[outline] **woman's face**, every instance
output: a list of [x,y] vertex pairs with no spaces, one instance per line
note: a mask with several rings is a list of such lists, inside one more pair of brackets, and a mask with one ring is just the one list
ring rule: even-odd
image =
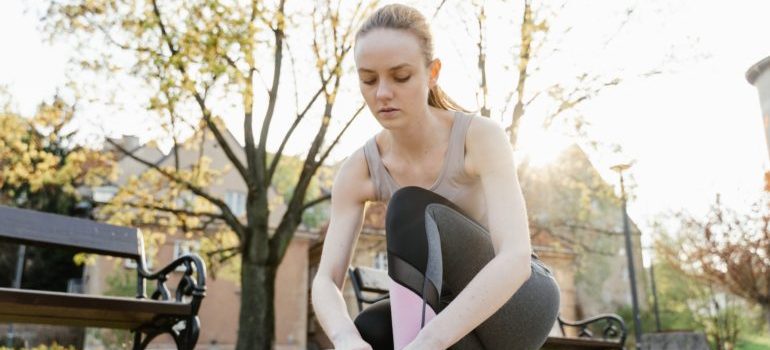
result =
[[[431,79],[430,68],[436,66],[441,67],[436,59],[427,67],[417,38],[407,31],[390,29],[375,29],[360,37],[356,43],[354,55],[359,77],[360,90],[371,112],[385,129],[398,128],[417,118],[424,116],[428,109],[427,99],[429,91],[435,84],[435,79]],[[436,79],[438,70],[434,68]]]

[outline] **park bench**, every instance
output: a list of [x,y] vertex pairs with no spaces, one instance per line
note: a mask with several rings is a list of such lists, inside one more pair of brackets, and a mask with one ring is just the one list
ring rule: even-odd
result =
[[[134,349],[144,349],[157,335],[168,334],[172,336],[178,349],[194,349],[199,333],[200,323],[197,315],[205,292],[205,267],[200,257],[193,254],[181,256],[157,272],[151,272],[146,268],[142,235],[139,229],[109,225],[88,220],[15,208],[0,206],[0,240],[27,245],[70,248],[83,252],[131,259],[136,263],[137,277],[137,298],[101,296],[8,288],[0,288],[0,322],[44,324],[127,329],[134,333]],[[148,296],[145,290],[146,281],[155,281],[155,290]],[[179,281],[172,295],[166,283],[170,279]]]
[[[574,322],[565,320],[558,316],[557,321],[562,336],[549,336],[542,349],[623,349],[627,333],[624,321],[618,315],[604,314],[588,319]],[[365,304],[371,304],[387,298],[389,279],[387,271],[365,267],[351,267],[348,271],[351,282],[357,301],[359,312],[363,310]],[[566,326],[576,328],[578,337],[568,337],[565,331]],[[601,334],[599,337],[593,334],[598,330]]]

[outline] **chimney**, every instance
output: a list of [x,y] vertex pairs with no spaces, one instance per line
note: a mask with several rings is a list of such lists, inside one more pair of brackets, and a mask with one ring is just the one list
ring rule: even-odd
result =
[[135,136],[123,135],[120,141],[120,143],[126,150],[130,151],[134,150],[139,147],[139,141],[138,137]]

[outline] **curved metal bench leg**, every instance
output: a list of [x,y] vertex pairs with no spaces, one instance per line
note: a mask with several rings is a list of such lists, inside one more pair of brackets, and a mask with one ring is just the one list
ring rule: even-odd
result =
[[185,335],[187,347],[186,349],[190,349],[190,350],[194,349],[198,339],[200,330],[200,322],[198,317],[194,316],[187,322],[185,330],[186,336]]
[[133,350],[142,350],[146,349],[150,342],[158,336],[162,334],[169,334],[173,339],[178,350],[193,350],[199,337],[200,325],[199,317],[195,316],[184,321],[184,328],[180,330],[173,329],[177,323],[172,323],[164,322],[165,326],[146,326],[135,330]]
[[141,343],[141,336],[142,334],[140,330],[135,330],[133,331],[134,335],[134,341],[133,350],[142,350]]
[[178,350],[193,350],[197,342],[199,334],[200,327],[200,323],[197,316],[189,319],[185,321],[185,328],[180,331],[174,331],[175,334],[172,334],[176,343]]
[[[150,342],[159,335],[166,332],[161,331],[159,332],[145,333],[140,330],[135,331],[134,350],[142,350],[146,349]],[[143,340],[142,338],[142,334],[146,334]]]

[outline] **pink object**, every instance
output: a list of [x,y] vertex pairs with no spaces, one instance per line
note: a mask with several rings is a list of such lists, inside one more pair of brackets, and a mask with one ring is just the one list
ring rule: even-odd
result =
[[[390,282],[389,291],[393,333],[395,350],[399,350],[407,346],[411,341],[415,339],[421,329],[423,302],[422,297],[389,278]],[[426,304],[425,309],[425,325],[437,315],[430,306]]]

